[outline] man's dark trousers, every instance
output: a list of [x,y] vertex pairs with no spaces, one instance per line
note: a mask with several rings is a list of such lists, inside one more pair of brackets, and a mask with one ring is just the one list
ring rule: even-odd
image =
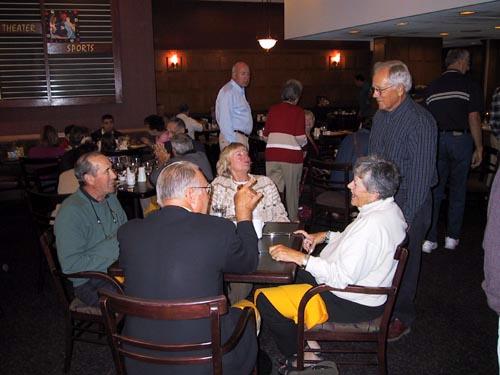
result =
[[462,225],[465,206],[467,179],[472,157],[473,149],[473,140],[469,133],[461,134],[441,131],[439,134],[438,153],[438,172],[439,182],[433,191],[433,210],[432,223],[426,240],[437,242],[437,225],[441,203],[444,197],[447,184],[449,189],[448,198],[448,204],[447,227],[446,236],[459,240]]
[[432,204],[432,194],[429,192],[423,204],[418,211],[413,221],[408,229],[408,234],[409,240],[408,247],[409,255],[403,276],[394,311],[393,316],[399,319],[407,326],[411,326],[416,317],[416,311],[414,302],[416,294],[421,261],[422,244],[431,222]]

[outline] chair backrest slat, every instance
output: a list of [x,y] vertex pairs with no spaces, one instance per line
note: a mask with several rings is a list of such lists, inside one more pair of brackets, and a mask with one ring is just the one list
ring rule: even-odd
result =
[[216,303],[220,315],[227,314],[227,302],[224,296],[220,296],[215,299],[209,299],[205,298],[199,299],[189,299],[177,300],[173,302],[157,300],[147,300],[126,296],[121,296],[109,300],[109,306],[112,310],[117,311],[126,315],[130,315],[138,317],[159,320],[184,320],[206,318],[209,316],[211,303]]
[[24,184],[26,189],[35,189],[40,192],[53,192],[57,191],[57,187],[58,177],[60,173],[60,158],[29,158],[25,157],[20,159],[21,172],[23,177]]
[[134,359],[140,361],[152,363],[162,365],[178,365],[189,364],[193,365],[202,364],[208,363],[212,361],[212,356],[198,357],[189,356],[179,357],[161,357],[149,356],[121,348],[118,349],[120,354],[129,358]]
[[153,344],[147,341],[132,338],[119,334],[114,334],[113,336],[120,340],[124,344],[128,344],[132,346],[148,349],[162,351],[170,351],[177,352],[195,350],[210,349],[211,345],[212,345],[210,341],[208,342],[189,344]]

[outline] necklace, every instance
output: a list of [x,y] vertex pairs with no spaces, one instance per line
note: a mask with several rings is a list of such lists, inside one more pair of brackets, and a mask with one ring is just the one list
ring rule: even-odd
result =
[[238,181],[234,179],[236,178],[232,177],[232,181],[237,185],[242,185],[246,184],[249,180],[248,176],[247,179],[243,181]]
[[[105,239],[109,239],[113,238],[116,234],[107,234],[105,230],[104,225],[100,217],[99,217],[92,201],[90,198],[88,198],[95,216],[97,221],[97,222],[101,228],[104,235]],[[117,215],[116,214],[110,206],[108,201],[106,199],[106,204],[108,209],[111,214],[113,223],[116,224],[118,223]]]

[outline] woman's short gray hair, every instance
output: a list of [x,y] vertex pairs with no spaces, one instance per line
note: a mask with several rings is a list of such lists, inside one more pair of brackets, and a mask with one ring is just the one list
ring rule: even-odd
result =
[[281,94],[281,99],[284,101],[298,101],[300,98],[302,93],[303,87],[301,82],[297,80],[293,79],[289,79],[285,84],[283,87]]
[[171,199],[175,198],[179,199],[183,199],[187,188],[196,186],[197,182],[195,177],[197,172],[200,169],[194,164],[187,161],[179,161],[168,165],[162,170],[157,180],[156,186],[157,198],[158,204],[162,207],[165,199]]
[[402,61],[396,60],[391,60],[389,61],[381,62],[377,62],[374,66],[374,73],[383,68],[388,68],[388,78],[387,80],[390,85],[402,85],[407,93],[412,89],[412,78],[408,68]]
[[376,155],[372,155],[370,156],[358,158],[353,169],[354,175],[362,180],[365,187],[369,193],[379,193],[379,199],[384,199],[395,195],[400,183],[400,175],[398,169],[395,164]]

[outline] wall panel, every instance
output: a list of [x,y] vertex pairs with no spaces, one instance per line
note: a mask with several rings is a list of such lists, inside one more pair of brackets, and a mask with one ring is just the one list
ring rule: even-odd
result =
[[415,85],[427,85],[441,74],[442,61],[442,42],[441,38],[414,38],[392,37],[386,37],[382,38],[375,38],[374,45],[373,62],[396,59],[401,60],[406,63],[411,73]]
[[337,106],[355,106],[357,91],[353,83],[353,76],[359,72],[370,74],[371,53],[368,49],[346,51],[344,62],[339,69],[328,70],[328,56],[332,50],[288,50],[265,52],[258,50],[175,50],[182,59],[182,70],[178,72],[168,71],[165,61],[171,51],[165,50],[156,51],[156,69],[157,101],[165,106],[167,113],[174,114],[181,103],[189,104],[193,113],[208,113],[215,102],[218,91],[230,78],[232,64],[239,60],[244,60],[250,65],[252,77],[250,85],[247,90],[247,97],[254,111],[264,111],[271,105],[280,101],[281,87],[287,79],[294,78],[299,80],[305,85],[301,105],[305,107],[313,107],[317,95],[327,95]]

